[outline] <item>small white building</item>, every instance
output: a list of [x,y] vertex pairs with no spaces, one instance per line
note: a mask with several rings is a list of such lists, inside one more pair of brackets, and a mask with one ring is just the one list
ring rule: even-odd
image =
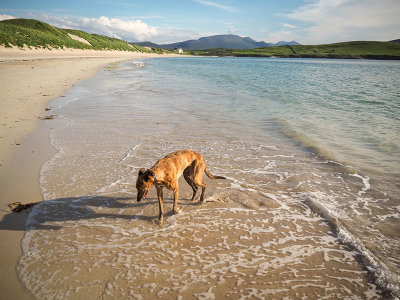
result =
[[177,53],[182,54],[183,53],[183,49],[181,48],[176,48],[173,50]]

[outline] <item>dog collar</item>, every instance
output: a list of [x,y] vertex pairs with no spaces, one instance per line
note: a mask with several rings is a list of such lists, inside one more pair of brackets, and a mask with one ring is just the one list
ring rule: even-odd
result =
[[157,182],[157,178],[153,171],[149,169],[148,170],[150,174],[154,179],[154,183],[156,184]]

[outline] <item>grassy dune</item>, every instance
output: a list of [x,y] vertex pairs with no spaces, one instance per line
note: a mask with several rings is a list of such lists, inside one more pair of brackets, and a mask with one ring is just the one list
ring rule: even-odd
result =
[[[104,50],[114,50],[140,52],[159,53],[168,52],[170,51],[159,49],[151,49],[128,43],[122,40],[95,34],[90,34],[86,32],[78,30],[57,28],[46,23],[31,19],[12,19],[0,21],[0,44],[6,47],[17,46],[21,48],[25,46],[36,48],[56,48],[61,49],[66,48]],[[379,59],[400,59],[400,42],[394,42],[358,41],[320,45],[305,45],[283,46],[261,48],[245,50],[221,49],[216,49],[192,51],[188,51],[184,54],[208,56],[263,57],[297,57],[330,58],[356,58]],[[72,34],[86,40],[90,45],[71,38],[68,34]]]
[[[119,39],[93,34],[78,30],[66,29],[57,28],[46,23],[31,19],[12,19],[0,21],[0,44],[6,47],[17,46],[21,48],[25,46],[32,48],[52,48],[61,49],[65,48],[103,50],[114,50],[138,52],[154,52],[150,50],[136,45],[131,45],[124,41]],[[71,38],[68,34],[72,34],[88,41],[90,45]]]
[[400,59],[400,43],[392,42],[357,41],[355,42],[349,42],[319,45],[305,45],[283,46],[261,48],[246,50],[220,49],[214,49],[199,51],[189,51],[190,54],[208,56],[226,56],[249,57],[288,57],[333,58],[356,58],[379,59]]

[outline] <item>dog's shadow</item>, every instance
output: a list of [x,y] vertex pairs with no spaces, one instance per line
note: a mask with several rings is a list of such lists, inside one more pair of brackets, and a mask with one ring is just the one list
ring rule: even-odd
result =
[[[19,213],[10,211],[0,222],[0,230],[9,230],[18,231],[46,229],[49,230],[58,230],[62,226],[52,225],[58,221],[75,221],[97,219],[103,218],[135,220],[141,220],[153,224],[158,218],[158,199],[150,197],[138,203],[134,197],[122,197],[86,196],[84,197],[73,197],[61,198],[40,202],[33,207]],[[148,206],[154,206],[156,213],[155,215],[146,215],[129,213],[129,209],[135,209]],[[170,198],[164,198],[164,217],[168,217],[174,214],[169,208],[174,201]],[[196,206],[200,204],[184,198],[179,200],[179,206],[183,207]],[[95,209],[96,207],[120,211],[128,210],[128,214],[122,213],[102,213],[100,209]],[[33,223],[31,218],[34,218]]]

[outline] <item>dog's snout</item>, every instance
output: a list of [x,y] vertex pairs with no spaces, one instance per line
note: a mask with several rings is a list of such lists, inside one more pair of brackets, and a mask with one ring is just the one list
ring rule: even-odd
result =
[[137,202],[140,202],[142,200],[143,196],[143,194],[142,193],[138,193],[137,198]]
[[147,190],[143,190],[145,191],[138,191],[137,200],[137,202],[139,202],[144,198],[146,198],[147,194]]

